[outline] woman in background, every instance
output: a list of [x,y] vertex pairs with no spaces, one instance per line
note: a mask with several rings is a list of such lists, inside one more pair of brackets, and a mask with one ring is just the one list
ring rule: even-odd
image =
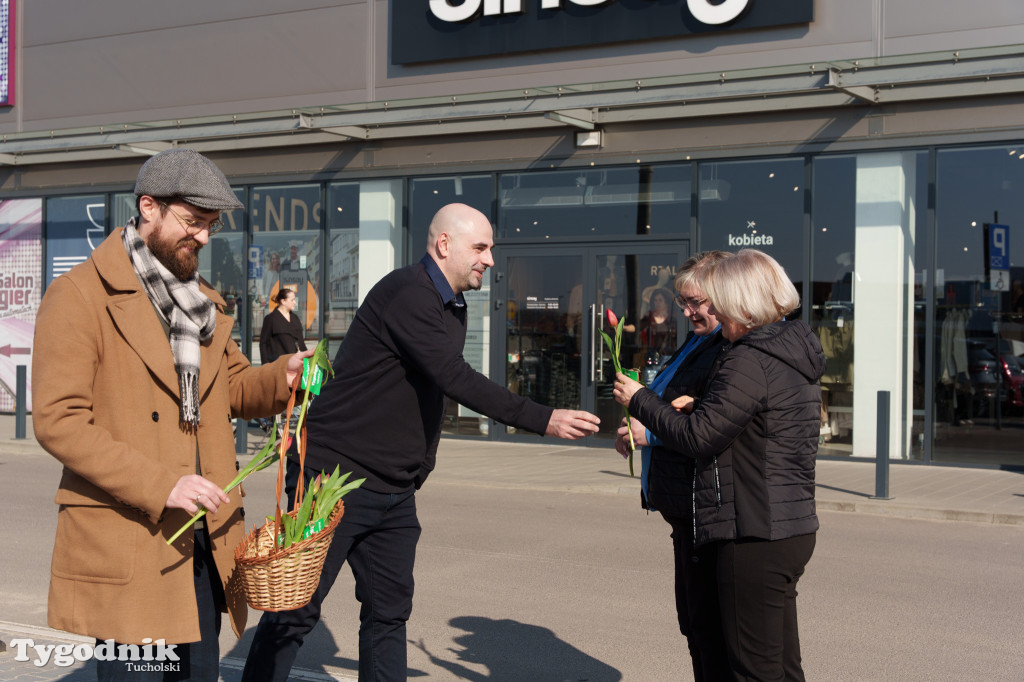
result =
[[[658,364],[672,354],[675,349],[676,337],[676,320],[673,313],[673,296],[667,289],[658,288],[650,296],[650,309],[640,322],[640,339],[649,357],[656,352]],[[678,273],[675,279],[678,292]]]
[[302,322],[294,312],[297,305],[296,293],[290,289],[282,288],[275,297],[276,308],[265,316],[260,335],[260,349],[261,363],[266,364],[272,362],[282,355],[293,354],[299,350],[305,351],[304,332]]

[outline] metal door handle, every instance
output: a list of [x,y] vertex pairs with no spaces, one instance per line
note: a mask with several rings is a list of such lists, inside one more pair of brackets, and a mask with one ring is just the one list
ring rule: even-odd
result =
[[[596,330],[596,320],[595,316],[596,310],[596,304],[591,304],[589,308],[591,319],[591,333],[590,337],[593,344],[597,333]],[[590,382],[592,386],[595,382],[595,378],[596,374],[595,369],[595,357],[596,355],[593,351],[593,346],[592,346],[590,354]]]

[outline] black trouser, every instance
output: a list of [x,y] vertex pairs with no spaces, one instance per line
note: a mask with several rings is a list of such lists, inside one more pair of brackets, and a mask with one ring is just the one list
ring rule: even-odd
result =
[[750,539],[723,542],[718,545],[718,586],[723,629],[734,680],[743,681],[803,681],[796,605],[797,583],[814,550],[816,535],[811,534],[773,541]]
[[[219,678],[219,636],[221,625],[221,614],[225,604],[225,595],[214,561],[210,539],[207,530],[203,528],[195,531],[195,544],[193,561],[195,590],[198,609],[200,630],[200,642],[176,645],[174,652],[180,661],[97,661],[97,677],[100,682],[181,682],[186,680],[200,682],[216,682]],[[144,668],[164,668],[162,671]],[[98,640],[97,645],[103,644]]]
[[675,595],[677,615],[680,631],[686,639],[693,667],[694,679],[698,682],[718,682],[729,678],[729,667],[720,619],[716,569],[717,561],[717,545],[710,545],[694,548],[692,518],[675,517],[662,513],[663,518],[670,524],[672,531],[675,573]]
[[[414,490],[396,494],[379,493],[359,488],[346,494],[344,515],[336,530],[322,570],[319,584],[309,604],[296,610],[262,614],[242,675],[243,682],[285,681],[306,636],[320,619],[321,607],[346,560],[352,570],[356,584],[356,597],[361,604],[359,638],[359,680],[377,682],[407,680],[406,623],[412,611],[414,551],[421,531],[416,512]],[[293,503],[298,464],[288,461],[289,509]],[[308,480],[317,474],[308,468],[305,473]]]

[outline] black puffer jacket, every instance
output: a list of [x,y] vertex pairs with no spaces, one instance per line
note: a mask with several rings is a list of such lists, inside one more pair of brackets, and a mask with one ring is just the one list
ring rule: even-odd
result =
[[648,389],[640,389],[630,401],[630,412],[659,437],[667,448],[698,460],[693,503],[696,507],[695,544],[700,545],[711,541],[742,538],[783,539],[815,532],[818,527],[814,501],[814,471],[819,431],[821,392],[819,380],[825,369],[825,358],[817,337],[802,320],[765,325],[744,335],[719,356],[698,407],[689,415],[682,415]]
[[[641,499],[644,507],[677,518],[689,518],[692,513],[692,500],[694,460],[674,452],[663,445],[652,446],[647,499]],[[699,397],[703,392],[716,358],[727,345],[719,330],[697,345],[682,361],[662,393],[664,400],[669,402],[682,395]],[[666,365],[670,365],[680,351],[693,336],[692,331]]]

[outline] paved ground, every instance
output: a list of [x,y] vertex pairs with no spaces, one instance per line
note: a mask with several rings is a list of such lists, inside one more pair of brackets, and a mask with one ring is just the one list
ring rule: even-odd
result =
[[[897,517],[969,522],[1000,526],[1024,526],[1024,474],[1001,470],[933,467],[894,463],[890,468],[890,496],[889,500],[872,499],[875,489],[875,467],[872,462],[824,460],[817,465],[817,497],[819,510]],[[629,477],[625,462],[610,449],[573,447],[554,442],[526,445],[497,444],[475,441],[444,440],[441,446],[438,468],[431,477],[431,484],[482,489],[525,490],[541,493],[569,492],[636,497],[639,489],[638,480]],[[94,680],[91,664],[35,667],[30,663],[14,661],[15,652],[11,648],[0,654],[0,680]],[[18,637],[31,637],[35,643],[82,644],[84,639],[32,625],[5,621],[0,613],[0,640],[7,643]],[[46,457],[32,437],[29,423],[27,440],[14,440],[14,417],[0,414],[0,453],[37,454]],[[241,659],[226,649],[221,679],[232,682],[239,678]],[[326,673],[309,671],[296,673],[293,679],[328,680]],[[259,432],[251,430],[250,451],[256,449]],[[329,670],[333,679],[350,679],[342,672]]]

